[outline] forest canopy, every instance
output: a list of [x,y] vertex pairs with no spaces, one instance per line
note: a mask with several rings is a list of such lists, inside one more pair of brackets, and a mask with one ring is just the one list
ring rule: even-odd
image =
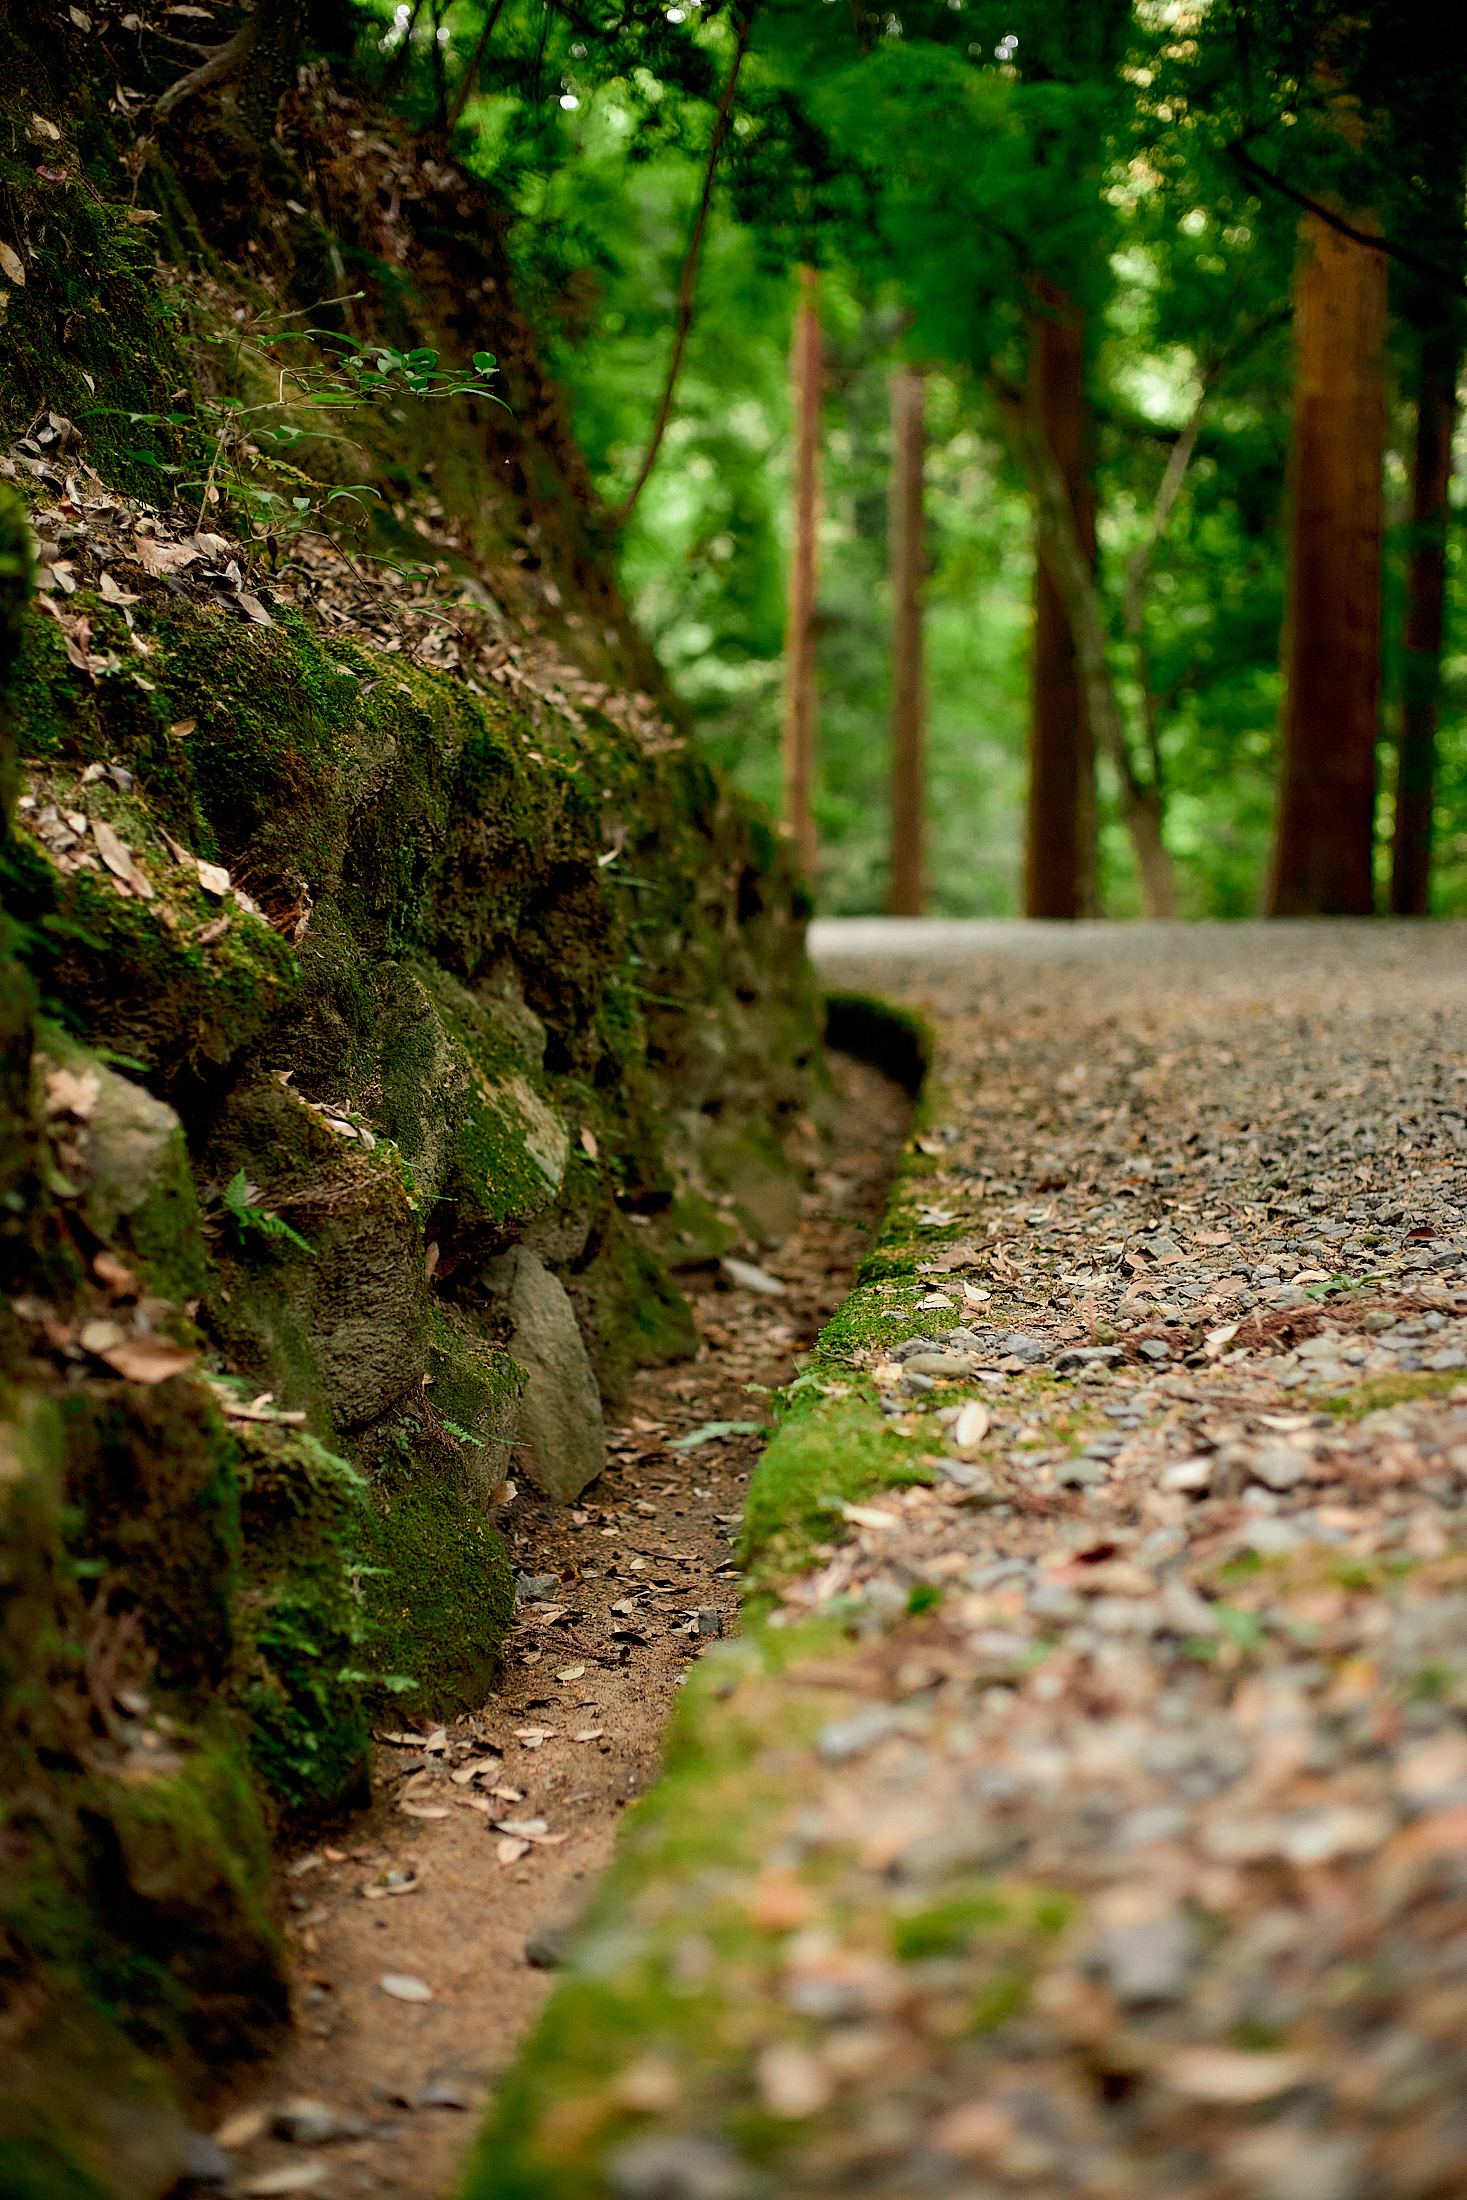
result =
[[504,207],[519,293],[567,389],[625,587],[714,758],[778,806],[794,456],[789,351],[802,270],[813,271],[821,340],[819,574],[812,624],[819,730],[813,800],[819,907],[832,913],[878,908],[890,897],[892,591],[886,572],[893,441],[888,383],[899,368],[922,376],[925,503],[919,546],[925,653],[928,907],[941,914],[1453,913],[1467,906],[1467,671],[1449,483],[1463,312],[1464,28],[1391,3],[1344,16],[1319,1],[915,0],[896,13],[841,0],[375,0],[304,24],[319,53],[342,47]]

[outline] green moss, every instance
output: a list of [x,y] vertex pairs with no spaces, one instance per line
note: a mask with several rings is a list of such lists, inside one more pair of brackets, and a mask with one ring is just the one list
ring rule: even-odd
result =
[[1311,1399],[1312,1405],[1341,1419],[1358,1419],[1371,1412],[1427,1398],[1449,1397],[1464,1386],[1464,1374],[1459,1371],[1403,1373],[1370,1378],[1346,1394]]
[[823,1539],[838,1520],[840,1502],[858,1501],[880,1490],[932,1479],[919,1460],[925,1441],[892,1431],[866,1397],[825,1398],[812,1391],[799,1393],[790,1413],[761,1457],[750,1484],[744,1519],[743,1555],[746,1564],[781,1573],[798,1569],[811,1543]]
[[[741,1642],[706,1658],[690,1680],[672,1724],[665,1776],[632,1816],[573,1960],[504,2087],[465,2184],[470,2200],[602,2200],[615,2148],[654,2129],[720,2134],[779,2191],[796,2185],[807,2147],[849,2126],[849,2095],[808,2119],[775,2119],[762,2104],[757,2078],[758,2055],[774,2042],[807,2043],[811,2028],[788,2004],[786,1931],[761,1928],[749,1898],[760,1860],[780,1851],[809,1796],[817,1730],[843,1708],[831,1667],[838,1650],[829,1628],[817,1624]],[[895,1945],[906,1961],[960,1965],[973,2029],[996,2030],[1024,2006],[1035,1971],[1070,1918],[1070,1905],[1030,1886],[955,1884],[920,1911],[903,1911],[901,1894],[841,1844],[825,1842],[817,1857],[787,1867],[803,1895],[806,1920],[832,1928],[845,1948],[879,1956]],[[628,2107],[617,2080],[650,2052],[671,2066],[680,2097],[666,2124]],[[690,1945],[702,1954],[702,1980],[686,1980],[683,1957]],[[819,1686],[802,1684],[804,1659],[819,1658]]]
[[380,1683],[377,1634],[368,1615],[366,1585],[371,1519],[367,1480],[353,1467],[302,1432],[250,1427],[241,1442],[242,1519],[245,1537],[244,1583],[236,1611],[240,1642],[234,1694],[248,1721],[251,1760],[272,1797],[291,1811],[332,1806],[367,1793],[368,1697]]
[[513,1620],[513,1570],[504,1542],[465,1492],[458,1470],[424,1440],[422,1423],[405,1416],[374,1478],[366,1547],[373,1571],[364,1576],[367,1613],[376,1631],[374,1646],[383,1672],[414,1681],[413,1710],[441,1715],[481,1706],[501,1673],[504,1643]]

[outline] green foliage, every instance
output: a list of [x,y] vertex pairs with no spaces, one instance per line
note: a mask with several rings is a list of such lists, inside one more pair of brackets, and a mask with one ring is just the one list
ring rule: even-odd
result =
[[235,1225],[242,1244],[253,1234],[268,1241],[289,1243],[314,1259],[315,1249],[279,1215],[250,1203],[257,1195],[255,1188],[248,1183],[245,1170],[241,1167],[221,1193],[222,1204]]

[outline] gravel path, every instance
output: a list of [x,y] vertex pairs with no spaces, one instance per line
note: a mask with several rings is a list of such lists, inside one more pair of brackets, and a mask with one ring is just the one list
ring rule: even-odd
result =
[[[859,1351],[898,1427],[930,1431],[938,1485],[852,1512],[856,1536],[784,1588],[788,1614],[839,1609],[866,1637],[859,1696],[825,1716],[764,1883],[801,1873],[768,1989],[784,2030],[758,2063],[764,2112],[802,2126],[780,2193],[1144,2193],[1158,2200],[1359,2200],[1467,2192],[1467,1359],[1467,961],[1459,928],[1330,925],[1140,928],[823,924],[815,932],[823,978],[924,1007],[939,1031],[939,1100],[907,1202],[934,1249],[916,1283],[888,1285],[891,1343]],[[832,1678],[797,1664],[782,1685],[795,1695]]]
[[[696,2079],[665,2130],[632,2140],[610,2162],[610,2189],[634,2200],[696,2193],[871,2196],[1144,2195],[1149,2200],[1452,2200],[1467,2192],[1467,1170],[1467,960],[1458,928],[1345,925],[1069,929],[860,923],[815,928],[824,979],[921,1006],[939,1029],[938,1095],[903,1211],[928,1257],[883,1288],[889,1339],[851,1352],[897,1429],[927,1436],[934,1484],[845,1510],[851,1532],[784,1585],[774,1625],[826,1611],[865,1641],[859,1659],[746,1670],[727,1708],[782,1741],[750,1771],[784,1795],[736,1899],[765,1937],[766,1956],[742,1974],[743,2075]],[[743,2084],[765,2119],[746,2153],[720,2139]],[[708,1886],[658,1934],[717,1930]]]

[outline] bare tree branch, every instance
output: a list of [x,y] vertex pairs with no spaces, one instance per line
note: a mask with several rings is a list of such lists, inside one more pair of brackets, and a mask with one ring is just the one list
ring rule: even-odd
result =
[[447,120],[447,136],[452,136],[474,91],[482,61],[490,39],[496,27],[504,5],[504,0],[493,0],[482,30],[453,101]]
[[1459,297],[1467,297],[1467,279],[1381,234],[1359,228],[1323,202],[1291,184],[1267,168],[1247,150],[1245,139],[1233,140],[1225,150],[1247,178],[1271,188],[1356,244],[1381,252],[1435,286],[1443,287]]
[[693,317],[697,270],[710,207],[718,163],[731,120],[734,98],[758,0],[751,0],[739,21],[735,52],[713,126],[699,207],[679,281],[674,340],[665,386],[647,450],[634,486],[613,519],[618,530],[626,525],[656,462],[671,413]]

